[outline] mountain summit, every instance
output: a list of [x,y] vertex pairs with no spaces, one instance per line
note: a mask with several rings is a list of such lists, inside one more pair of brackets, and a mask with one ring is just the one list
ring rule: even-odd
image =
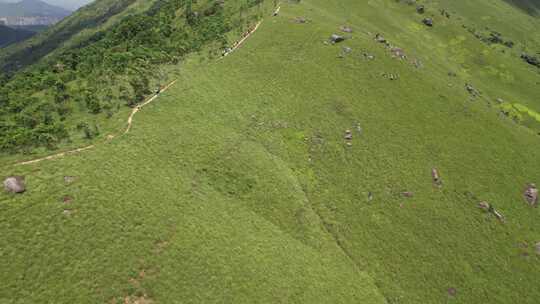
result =
[[0,3],[0,17],[51,17],[62,18],[67,16],[72,12],[68,10],[57,6],[51,5],[43,1],[37,0],[21,0],[23,1],[12,3]]

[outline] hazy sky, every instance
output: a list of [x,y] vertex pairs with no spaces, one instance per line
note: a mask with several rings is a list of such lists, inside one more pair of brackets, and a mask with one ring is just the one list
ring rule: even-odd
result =
[[[74,10],[80,7],[93,1],[94,0],[40,0],[50,4],[62,7],[69,9]],[[20,2],[20,0],[0,0],[0,2]]]

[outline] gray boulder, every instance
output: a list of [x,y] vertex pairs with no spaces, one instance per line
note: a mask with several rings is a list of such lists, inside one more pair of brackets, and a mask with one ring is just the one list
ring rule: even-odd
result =
[[540,59],[537,58],[537,57],[523,53],[521,56],[522,59],[529,64],[540,68]]
[[386,43],[387,41],[382,35],[377,33],[375,37],[375,40],[380,43]]
[[421,21],[427,26],[430,27],[434,26],[433,25],[433,19],[431,18],[426,18]]
[[352,33],[353,31],[351,27],[347,26],[343,26],[340,28],[342,32],[348,33]]
[[345,39],[344,37],[336,34],[332,34],[330,38],[330,41],[333,43],[338,43],[344,41]]
[[539,255],[540,255],[540,242],[538,242],[535,246],[536,253]]
[[491,210],[491,205],[487,202],[484,201],[479,203],[478,207],[483,210],[486,211],[486,212]]
[[5,179],[3,184],[6,191],[12,193],[22,193],[26,191],[25,180],[24,182],[24,177],[18,176],[13,176],[6,179]]
[[532,206],[536,206],[538,203],[538,198],[539,194],[538,189],[537,189],[535,184],[529,184],[526,189],[524,193],[524,196],[527,202]]

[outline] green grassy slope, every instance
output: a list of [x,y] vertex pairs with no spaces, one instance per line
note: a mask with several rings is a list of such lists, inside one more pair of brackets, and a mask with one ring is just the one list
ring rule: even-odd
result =
[[[0,194],[0,282],[0,302],[121,303],[144,299],[159,303],[534,303],[540,296],[536,281],[540,268],[540,259],[532,246],[540,240],[539,210],[528,206],[522,198],[523,186],[530,182],[540,183],[540,139],[533,126],[518,124],[501,113],[494,99],[502,98],[540,112],[540,73],[519,59],[520,37],[509,35],[519,45],[502,53],[500,47],[485,45],[461,26],[471,21],[466,6],[446,4],[454,13],[450,20],[438,21],[433,29],[423,27],[413,7],[391,1],[340,1],[306,0],[298,4],[283,4],[280,17],[267,17],[259,29],[239,50],[220,61],[207,61],[195,56],[177,69],[179,83],[136,116],[132,133],[84,153],[30,166],[11,166],[5,160],[2,173],[26,175],[28,192],[19,196]],[[497,3],[519,26],[528,30],[526,14],[500,1],[476,1],[466,4],[478,11],[489,3]],[[406,51],[410,60],[400,61],[373,38],[377,32]],[[322,43],[346,23],[353,28],[352,38],[336,46]],[[486,199],[507,218],[504,224],[478,209],[477,204]],[[438,167],[443,180],[443,188],[433,187],[430,170]],[[464,87],[470,81],[483,95],[472,99]],[[343,138],[346,128],[353,131],[352,147],[347,147]],[[292,20],[300,15],[311,21],[302,25]],[[77,176],[75,183],[66,185],[63,176]],[[412,199],[401,196],[402,191],[414,192]],[[414,58],[423,63],[420,69],[410,63]],[[400,75],[394,82],[381,74]],[[372,54],[376,59],[367,61],[362,53]],[[66,195],[73,200],[69,205],[61,202]],[[341,56],[344,45],[353,51]],[[431,4],[427,8],[436,12],[440,7]],[[539,49],[536,43],[526,47]]]

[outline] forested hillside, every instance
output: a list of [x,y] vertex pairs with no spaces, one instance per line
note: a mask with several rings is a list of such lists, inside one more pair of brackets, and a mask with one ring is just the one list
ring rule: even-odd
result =
[[[253,8],[258,6],[260,1],[248,1],[244,3],[225,4],[221,2],[203,1],[193,4],[189,1],[151,1],[137,2],[133,0],[113,1],[103,0],[86,7],[57,26],[28,42],[6,51],[0,62],[5,73],[0,91],[0,150],[4,152],[27,152],[36,147],[45,147],[53,149],[63,142],[69,141],[73,133],[79,132],[89,139],[99,135],[98,123],[88,123],[102,118],[85,118],[87,113],[110,118],[124,106],[134,106],[163,81],[162,65],[178,63],[187,54],[201,50],[203,46],[210,43],[217,44],[216,52],[228,45],[224,35],[234,29],[240,30],[258,18]],[[33,63],[32,67],[24,67]]]
[[35,34],[29,31],[13,29],[2,25],[0,25],[0,48],[4,47],[9,45],[26,39]]

